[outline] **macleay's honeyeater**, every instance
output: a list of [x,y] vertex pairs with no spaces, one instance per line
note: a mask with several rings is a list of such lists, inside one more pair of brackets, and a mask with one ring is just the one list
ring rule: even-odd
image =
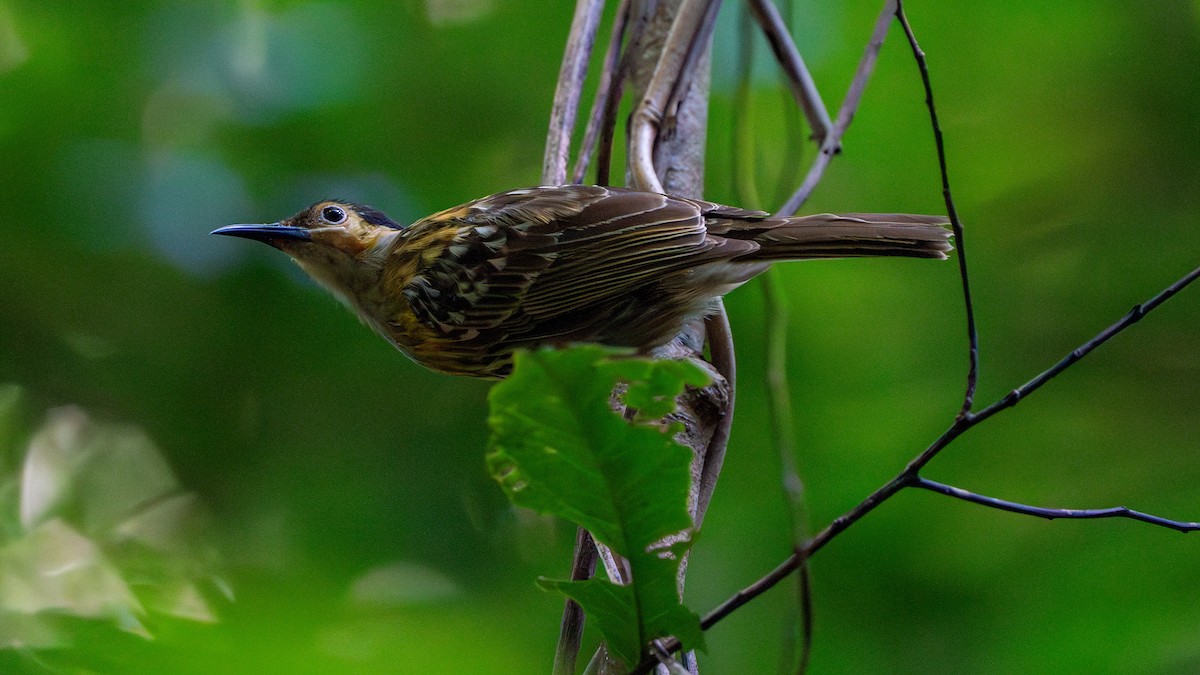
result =
[[486,197],[403,226],[375,209],[342,201],[322,201],[292,217],[274,224],[226,226],[212,233],[257,239],[287,253],[309,274],[355,310],[361,319],[417,363],[443,373],[494,378],[510,373],[514,349],[587,341],[648,351],[673,339],[688,321],[712,312],[714,300],[767,269],[774,261],[869,256],[900,256],[943,259],[951,248],[945,217],[901,214],[824,214],[784,218],[698,200],[610,187],[566,185],[513,190]]

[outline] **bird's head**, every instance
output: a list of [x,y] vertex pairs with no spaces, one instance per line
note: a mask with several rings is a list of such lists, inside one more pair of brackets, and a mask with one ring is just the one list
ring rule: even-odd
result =
[[300,260],[310,256],[316,251],[339,252],[353,258],[357,257],[377,246],[381,240],[403,228],[380,211],[364,206],[342,201],[326,200],[315,204],[288,219],[268,224],[236,224],[219,228],[211,233],[257,240],[279,249]]
[[310,275],[341,297],[353,304],[354,294],[377,275],[390,245],[404,228],[378,210],[344,201],[329,200],[316,203],[288,219],[268,224],[234,224],[217,229],[210,233],[253,239],[270,245],[288,254]]

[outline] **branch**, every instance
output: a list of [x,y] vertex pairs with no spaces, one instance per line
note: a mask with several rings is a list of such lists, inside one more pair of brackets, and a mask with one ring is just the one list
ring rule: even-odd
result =
[[[950,192],[947,165],[926,62],[899,0],[888,0],[884,8],[892,7],[905,32],[921,73],[937,146],[944,194],[959,247],[960,269],[968,315],[970,350],[970,367],[964,405],[949,428],[893,478],[796,549],[791,556],[770,572],[732,596],[701,619],[701,627],[707,630],[740,607],[777,584],[806,563],[807,559],[837,536],[904,488],[913,487],[926,489],[987,506],[1038,517],[1085,519],[1123,517],[1183,532],[1200,530],[1200,523],[1174,520],[1121,507],[1094,510],[1052,509],[1030,506],[979,495],[923,478],[918,473],[948,445],[970,429],[999,412],[1014,406],[1097,348],[1129,327],[1200,278],[1200,267],[1192,270],[1148,300],[1135,306],[1117,321],[1065,356],[1052,366],[976,413],[970,412],[977,379],[978,350],[965,262],[962,258],[962,227],[955,210]],[[874,36],[839,114],[833,138],[838,138],[852,115],[886,29],[877,23]],[[828,162],[828,155],[823,151],[810,172],[810,178]],[[808,198],[803,185],[788,203]],[[633,673],[644,673],[652,663],[643,661]],[[678,641],[666,640],[663,646],[668,649],[678,649]]]
[[732,333],[727,313],[719,299],[720,309],[705,320],[705,332],[710,348],[710,357],[713,368],[726,380],[728,392],[724,409],[707,444],[700,473],[700,482],[694,516],[694,527],[698,530],[702,523],[722,468],[730,435],[734,413],[736,386],[736,360]]
[[919,477],[910,486],[933,491],[947,496],[996,509],[1053,520],[1058,519],[1093,519],[1122,517],[1179,531],[1183,533],[1200,530],[1200,522],[1189,522],[1173,520],[1133,510],[1123,506],[1095,509],[1047,508],[1027,505],[970,492],[957,487]]
[[[619,67],[621,60],[620,48],[626,32],[630,13],[630,0],[621,0],[617,10],[589,118],[572,173],[572,183],[579,184],[583,182],[591,159],[605,128],[605,123],[609,116],[610,101],[613,102],[613,114],[615,114],[615,103],[620,101],[623,77]],[[607,184],[607,179],[601,181],[598,177],[597,184]],[[608,140],[611,146],[611,136]],[[607,167],[603,170],[607,173]]]
[[[784,498],[789,510],[793,550],[799,550],[809,534],[809,521],[805,485],[797,466],[791,403],[786,373],[787,308],[783,300],[779,271],[773,268],[766,271],[761,282],[766,312],[765,318],[766,384],[768,403],[768,414],[780,463],[781,483]],[[809,568],[802,560],[798,570],[797,603],[799,618],[799,657],[796,673],[806,673],[811,656],[813,636],[813,608]]]
[[1150,299],[1143,303],[1136,305],[1117,321],[1106,328],[1094,337],[1065,356],[1050,368],[1014,390],[1004,397],[976,413],[969,415],[968,418],[972,425],[981,421],[1004,409],[1014,406],[1020,401],[1104,343],[1138,321],[1200,277],[1200,266],[1182,277]]
[[832,124],[828,112],[812,78],[775,4],[770,0],[749,0],[748,4],[786,76],[794,97],[804,113],[818,145],[823,145],[832,132]]
[[[708,90],[708,72],[710,68],[710,45],[715,26],[717,13],[721,5],[721,0],[698,0],[706,5],[698,28],[691,35],[679,76],[674,82],[664,108],[659,133],[669,136],[673,134],[678,123],[679,113],[700,73],[704,74],[703,78],[706,82],[703,88],[704,97],[707,102]],[[698,179],[702,181],[703,170],[697,173]],[[668,183],[665,177],[664,184]]]
[[[576,669],[576,662],[580,648],[585,620],[585,616],[581,606],[572,599],[568,598],[564,605],[563,617],[560,626],[560,635],[556,649],[552,674],[557,675],[572,675]],[[597,558],[597,548],[590,534],[583,528],[578,528],[570,579],[576,581],[588,579],[593,575]]]
[[803,182],[776,214],[785,216],[794,214],[809,197],[821,179],[832,157],[840,151],[841,141],[853,118],[874,68],[881,48],[893,18],[898,10],[898,0],[886,0],[876,22],[870,39],[840,108],[831,133],[824,141]]
[[701,35],[709,13],[710,5],[719,4],[718,0],[683,0],[674,19],[649,84],[631,115],[628,164],[632,177],[632,187],[643,191],[664,192],[654,166],[654,149],[664,113],[678,85],[697,38]]
[[967,383],[959,416],[969,415],[973,405],[978,380],[979,360],[978,335],[969,279],[966,250],[963,228],[952,197],[946,160],[943,135],[938,120],[926,58],[919,45],[902,7],[900,0],[896,0],[896,16],[903,28],[918,66],[926,96],[925,101],[929,111],[932,130],[934,135],[942,183],[943,195],[955,240],[963,296],[968,337],[968,364]]
[[605,0],[578,0],[559,75],[552,109],[543,165],[542,183],[555,185],[565,183],[572,135],[575,127],[578,106],[595,38]]
[[[702,171],[707,110],[709,37],[718,0],[631,1],[626,16],[617,19],[624,24],[624,54],[617,60],[615,53],[622,41],[620,33],[614,29],[607,58],[610,75],[604,100],[597,97],[597,109],[602,110],[596,181],[607,185],[613,136],[619,103],[626,83],[634,98],[635,107],[645,111],[648,103],[657,111],[670,113],[666,125],[660,116],[651,123],[638,128],[636,115],[631,116],[627,142],[632,147],[638,134],[644,135],[646,169],[639,179],[638,169],[631,167],[629,184],[635,188],[688,196],[701,197],[703,188]],[[704,516],[698,505],[710,499],[729,433],[731,382],[726,377],[714,377],[714,384],[699,390],[690,390],[681,397],[675,417],[684,423],[681,440],[695,452],[693,493],[688,496],[696,523]],[[723,312],[719,312],[706,323],[712,335],[712,362],[720,375],[732,375],[733,359]],[[685,331],[685,338],[672,341],[661,349],[679,350],[675,357],[699,358],[704,346],[699,322]],[[680,591],[687,557],[680,564]],[[685,654],[682,663],[689,668],[694,661]],[[609,663],[602,653],[594,663]]]
[[681,664],[673,658],[672,653],[665,648],[661,640],[655,640],[650,642],[650,651],[653,656],[667,671],[671,675],[689,675],[688,670]]
[[[698,197],[703,193],[702,164],[707,98],[707,55],[719,0],[682,0],[667,30],[654,68],[631,116],[629,136],[629,164],[632,188]],[[732,421],[735,384],[735,361],[732,338],[723,306],[719,305],[704,324],[710,348],[710,361],[719,376],[705,396],[715,402],[715,424],[707,438],[696,438],[702,445],[687,444],[695,449],[699,469],[693,513],[698,528],[712,495],[721,469]],[[666,111],[672,128],[678,121],[680,134],[672,138],[665,138],[663,126]],[[635,28],[636,38],[630,41],[632,49],[645,34]],[[701,349],[698,343],[687,350],[694,353]]]
[[[1000,411],[1011,407],[1100,345],[1127,328],[1200,277],[1200,268],[1196,268],[1148,301],[1136,306],[1126,315],[1054,365],[979,412],[956,418],[953,425],[893,479],[872,493],[858,505],[835,520],[771,572],[727,600],[703,618],[701,624],[706,630],[739,607],[776,584],[791,573],[809,557],[843,531],[905,487],[929,487],[920,484],[923,480],[917,472],[951,442],[973,427]],[[1153,524],[1189,532],[1191,524],[1141,513],[1142,517],[1123,515]],[[1113,517],[1121,514],[1113,512],[1107,515],[1074,516],[1060,515],[1055,517]],[[1123,510],[1119,508],[1103,510],[1099,512]]]

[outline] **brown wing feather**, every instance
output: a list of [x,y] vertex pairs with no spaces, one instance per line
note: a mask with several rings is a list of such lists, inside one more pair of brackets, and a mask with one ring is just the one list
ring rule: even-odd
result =
[[[667,273],[713,259],[707,254],[722,243],[707,236],[701,203],[642,192],[587,186],[563,186],[502,193],[432,216],[411,226],[414,244],[424,230],[453,231],[437,254],[413,278],[404,292],[419,319],[445,327],[484,330],[506,323],[506,332],[536,334],[538,321],[606,303]],[[560,326],[553,330],[572,332]]]

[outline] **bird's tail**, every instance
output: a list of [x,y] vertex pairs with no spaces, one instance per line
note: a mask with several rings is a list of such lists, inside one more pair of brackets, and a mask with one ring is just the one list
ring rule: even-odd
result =
[[759,249],[745,257],[765,261],[875,256],[897,256],[944,259],[953,248],[949,240],[951,236],[947,217],[903,214],[818,214],[792,218],[765,220],[741,232],[730,231],[724,236],[753,241],[759,245]]

